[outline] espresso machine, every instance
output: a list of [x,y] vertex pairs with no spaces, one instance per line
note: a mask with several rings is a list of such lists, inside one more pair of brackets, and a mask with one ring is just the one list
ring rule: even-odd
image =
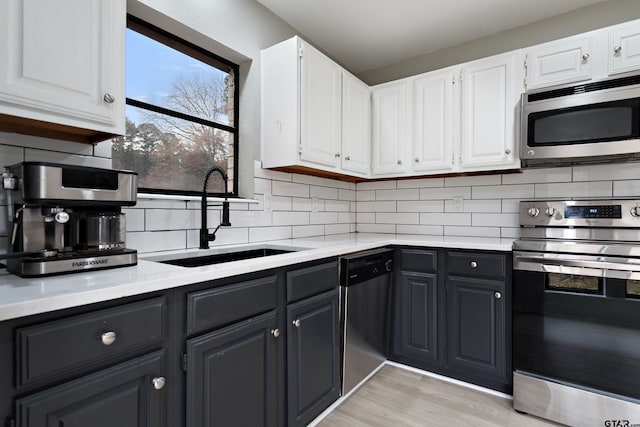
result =
[[38,162],[23,162],[6,168],[2,181],[7,200],[8,218],[10,222],[7,254],[0,254],[0,259],[6,259],[7,271],[22,277],[35,277],[135,265],[137,261],[137,250],[126,248],[126,227],[125,214],[120,211],[122,207],[135,205],[137,194],[137,172]]

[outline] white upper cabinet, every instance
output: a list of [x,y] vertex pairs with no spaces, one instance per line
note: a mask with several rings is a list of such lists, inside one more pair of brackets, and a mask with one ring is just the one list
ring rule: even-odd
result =
[[640,19],[626,23],[617,25],[538,45],[525,49],[527,70],[526,85],[527,90],[591,80],[597,80],[623,73],[633,72],[640,70]]
[[301,149],[300,156],[301,160],[324,165],[334,168],[339,167],[341,152],[341,106],[342,70],[338,65],[310,45],[303,43],[301,47],[301,70],[300,74],[301,84]]
[[449,67],[448,69],[431,72],[416,77],[413,81],[414,115],[414,136],[412,170],[417,173],[442,173],[451,172],[455,170],[454,151],[454,103],[458,105],[454,98],[455,76],[455,70]]
[[342,142],[341,162],[342,170],[366,175],[370,173],[371,157],[371,91],[368,85],[346,72],[342,72]]
[[263,168],[285,168],[292,171],[307,171],[311,169],[334,173],[368,177],[369,170],[370,124],[370,89],[319,51],[296,36],[261,51],[261,155]]
[[125,132],[125,110],[124,72],[126,4],[124,0],[5,0],[0,3],[0,121],[0,131],[9,125],[13,131],[36,134],[56,130],[58,137],[85,142],[96,142]]
[[589,34],[581,37],[573,37],[536,46],[526,50],[527,82],[527,89],[533,89],[553,85],[592,79],[594,34]]
[[637,70],[640,69],[640,21],[634,21],[630,23],[615,26],[609,34],[609,73],[614,74]]
[[406,169],[406,149],[409,142],[409,119],[411,112],[411,108],[408,104],[409,78],[373,87],[372,96],[372,175],[402,175]]
[[492,169],[519,168],[520,164],[516,148],[516,121],[517,107],[523,87],[522,51],[516,51],[479,60],[465,64],[461,72],[461,149],[460,166],[462,171],[468,171]]

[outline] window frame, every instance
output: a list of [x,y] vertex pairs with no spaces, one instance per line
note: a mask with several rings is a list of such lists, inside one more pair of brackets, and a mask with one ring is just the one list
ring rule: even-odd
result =
[[[234,78],[234,93],[233,126],[204,119],[177,111],[172,110],[126,97],[126,104],[135,107],[208,126],[228,132],[233,135],[233,175],[228,178],[234,182],[233,189],[227,196],[238,197],[239,133],[239,89],[240,85],[239,78],[239,65],[143,20],[128,13],[126,28],[150,38],[175,50],[228,73],[232,71]],[[138,193],[190,196],[200,196],[203,191],[195,191],[138,187]],[[208,192],[208,196],[223,196],[224,193]]]

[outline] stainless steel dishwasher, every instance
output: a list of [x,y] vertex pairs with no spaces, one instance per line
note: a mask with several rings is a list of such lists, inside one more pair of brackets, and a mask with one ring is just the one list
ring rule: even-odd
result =
[[383,248],[341,256],[340,264],[341,306],[340,313],[340,321],[342,337],[342,396],[348,393],[386,360],[386,354],[388,330],[388,318],[391,272],[394,249]]

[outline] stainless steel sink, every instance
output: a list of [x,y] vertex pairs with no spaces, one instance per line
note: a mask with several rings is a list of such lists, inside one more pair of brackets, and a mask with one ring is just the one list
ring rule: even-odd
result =
[[183,254],[171,256],[169,255],[158,256],[147,258],[147,260],[184,267],[197,267],[222,263],[283,254],[295,252],[303,248],[290,248],[266,247],[242,247],[244,248],[228,249],[224,249],[211,253],[206,253],[198,252],[190,254]]

